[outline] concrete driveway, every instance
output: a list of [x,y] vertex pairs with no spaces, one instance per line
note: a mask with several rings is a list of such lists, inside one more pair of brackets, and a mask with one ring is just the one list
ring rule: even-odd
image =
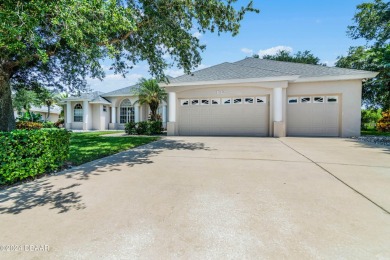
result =
[[[46,177],[23,185],[0,191],[0,258],[97,258],[128,259],[132,258],[155,259],[187,258],[194,259],[246,259],[250,258],[297,259],[390,259],[390,148],[363,144],[348,139],[316,138],[280,138],[175,137],[167,138],[149,145],[80,166],[57,176]],[[48,246],[49,252],[30,252],[34,247],[23,245]],[[21,245],[17,252],[7,252],[5,245]]]

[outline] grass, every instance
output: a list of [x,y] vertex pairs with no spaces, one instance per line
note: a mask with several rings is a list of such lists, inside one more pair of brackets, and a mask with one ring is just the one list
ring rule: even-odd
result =
[[102,131],[100,132],[92,132],[72,133],[70,141],[70,156],[69,161],[74,165],[78,165],[101,158],[126,150],[149,143],[155,141],[159,139],[159,137],[145,137],[133,136],[113,137],[105,136],[103,135],[117,133],[122,131],[115,132],[111,131]]
[[362,136],[374,135],[375,136],[390,136],[390,132],[380,132],[375,129],[371,129],[367,130],[362,130],[361,133]]

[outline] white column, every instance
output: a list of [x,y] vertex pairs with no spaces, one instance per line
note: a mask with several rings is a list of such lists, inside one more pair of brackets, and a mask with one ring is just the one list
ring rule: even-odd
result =
[[67,115],[66,118],[66,123],[69,124],[72,122],[72,112],[71,101],[67,101],[66,108]]
[[174,92],[170,92],[168,93],[169,101],[169,122],[176,122],[176,93]]
[[134,108],[134,119],[135,123],[138,123],[140,121],[139,118],[139,109],[140,111],[139,107],[140,108],[138,104],[136,104]]
[[279,122],[283,121],[283,89],[281,88],[274,88],[273,91],[273,104],[274,122]]
[[166,123],[166,114],[167,106],[165,105],[163,105],[162,110],[162,122],[165,123]]
[[71,101],[67,101],[66,106],[66,121],[65,128],[67,129],[71,129],[72,127],[71,128],[72,116],[72,110]]
[[114,106],[112,106],[111,111],[111,122],[112,124],[116,124],[116,107]]
[[88,123],[89,109],[89,105],[88,101],[83,101],[83,130],[88,130]]

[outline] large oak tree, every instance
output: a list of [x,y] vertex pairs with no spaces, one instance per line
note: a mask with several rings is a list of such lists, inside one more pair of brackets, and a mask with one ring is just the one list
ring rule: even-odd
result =
[[[200,52],[205,48],[193,34],[194,30],[204,33],[208,31],[220,33],[229,32],[234,36],[239,32],[240,24],[246,12],[259,12],[252,7],[252,1],[241,7],[237,7],[237,0],[126,0],[17,0],[1,0],[0,5],[0,131],[9,131],[16,127],[12,109],[11,88],[25,88],[38,83],[46,87],[72,90],[85,88],[87,76],[104,78],[104,71],[100,63],[104,59],[112,60],[112,69],[117,73],[125,74],[135,64],[141,61],[147,61],[152,75],[160,79],[164,78],[163,70],[173,63],[188,73],[201,63]],[[168,61],[164,59],[166,53],[171,57]]]
[[339,57],[336,66],[345,68],[360,69],[379,72],[378,76],[363,83],[363,91],[362,96],[364,105],[371,108],[381,108],[385,110],[390,109],[390,20],[390,2],[380,0],[376,0],[372,2],[363,3],[357,6],[357,12],[353,19],[355,24],[348,27],[348,34],[353,39],[364,39],[368,42],[366,46],[350,47],[348,55]]

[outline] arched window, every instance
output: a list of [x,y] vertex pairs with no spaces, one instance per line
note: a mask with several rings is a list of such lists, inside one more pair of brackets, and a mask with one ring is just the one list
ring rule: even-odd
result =
[[130,122],[134,122],[134,108],[131,103],[129,99],[125,99],[121,102],[120,107],[120,123],[122,124]]
[[76,104],[74,108],[74,122],[83,122],[83,108],[81,104]]

